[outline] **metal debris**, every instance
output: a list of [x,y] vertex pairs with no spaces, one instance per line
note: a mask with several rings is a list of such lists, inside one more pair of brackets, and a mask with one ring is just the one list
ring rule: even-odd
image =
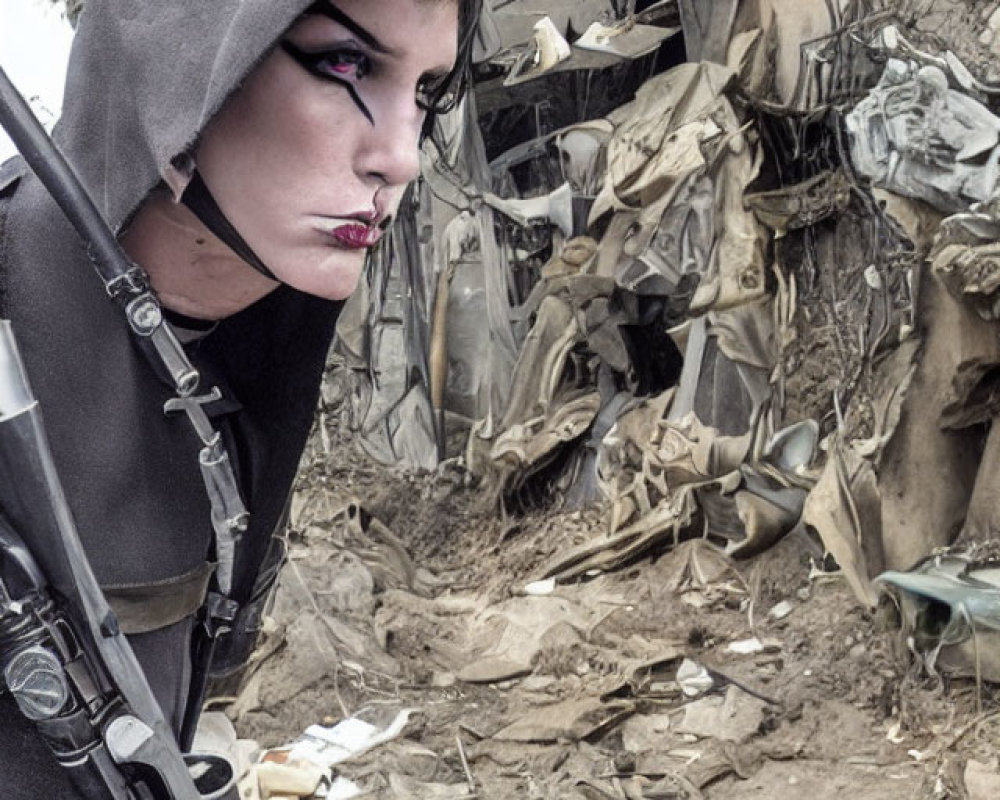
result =
[[1000,566],[993,564],[974,564],[958,556],[937,556],[924,562],[909,572],[887,571],[876,577],[877,582],[899,590],[905,635],[914,637],[915,646],[924,654],[926,667],[933,673],[938,667],[954,673],[991,681],[1000,681]]
[[[751,558],[795,529],[820,540],[863,605],[878,603],[872,577],[889,569],[902,573],[961,535],[986,537],[997,528],[1000,433],[983,434],[997,412],[1000,302],[1000,119],[992,113],[998,85],[958,57],[959,45],[931,39],[882,5],[806,2],[774,14],[759,3],[662,2],[636,13],[634,2],[490,2],[474,90],[463,107],[440,121],[424,152],[423,178],[401,210],[398,232],[342,320],[336,358],[350,376],[340,401],[370,451],[387,462],[426,468],[458,456],[484,492],[509,514],[560,501],[579,507],[603,501],[608,509],[605,531],[554,554],[537,577],[560,584],[613,570],[695,538],[735,558]],[[519,675],[526,666],[515,664],[482,673]]]

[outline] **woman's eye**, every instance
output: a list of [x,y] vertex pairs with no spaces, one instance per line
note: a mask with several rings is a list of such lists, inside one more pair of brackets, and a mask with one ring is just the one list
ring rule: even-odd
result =
[[371,63],[365,54],[354,52],[334,51],[336,52],[317,54],[317,59],[315,63],[315,71],[322,75],[328,75],[340,77],[352,77],[356,79],[362,79],[371,72]]
[[367,76],[372,71],[372,63],[366,54],[355,50],[328,50],[316,52],[308,52],[285,40],[281,45],[289,55],[308,71],[321,78],[342,82],[346,80],[359,80]]

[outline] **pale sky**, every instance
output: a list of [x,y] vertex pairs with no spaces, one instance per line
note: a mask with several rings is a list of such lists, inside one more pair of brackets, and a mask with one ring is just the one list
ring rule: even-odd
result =
[[[73,30],[57,8],[48,0],[0,0],[0,65],[31,104],[36,114],[50,130],[61,108],[63,85]],[[0,130],[0,163],[16,151],[8,138]]]

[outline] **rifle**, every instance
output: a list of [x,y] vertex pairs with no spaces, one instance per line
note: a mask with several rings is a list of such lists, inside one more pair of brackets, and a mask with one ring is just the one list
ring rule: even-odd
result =
[[[231,766],[221,757],[183,756],[141,669],[98,584],[82,546],[55,469],[38,405],[32,394],[9,322],[0,320],[0,667],[22,713],[31,720],[74,784],[86,797],[102,800],[236,800]],[[222,440],[193,394],[200,380],[167,321],[143,271],[127,259],[74,172],[49,138],[7,76],[0,67],[0,123],[81,236],[110,296],[120,305],[137,340],[159,375],[173,385],[178,396],[168,403],[185,411],[203,443],[199,463],[211,503],[220,569],[218,579],[223,596],[230,590],[233,548],[248,520]],[[197,784],[188,765],[200,774]]]

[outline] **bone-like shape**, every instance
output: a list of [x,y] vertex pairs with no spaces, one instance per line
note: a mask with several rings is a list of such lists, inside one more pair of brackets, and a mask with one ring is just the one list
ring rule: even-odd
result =
[[523,199],[501,198],[491,193],[484,193],[483,200],[487,205],[522,225],[526,226],[539,220],[548,220],[557,227],[568,239],[573,235],[572,189],[568,183],[564,183],[551,193],[538,197]]

